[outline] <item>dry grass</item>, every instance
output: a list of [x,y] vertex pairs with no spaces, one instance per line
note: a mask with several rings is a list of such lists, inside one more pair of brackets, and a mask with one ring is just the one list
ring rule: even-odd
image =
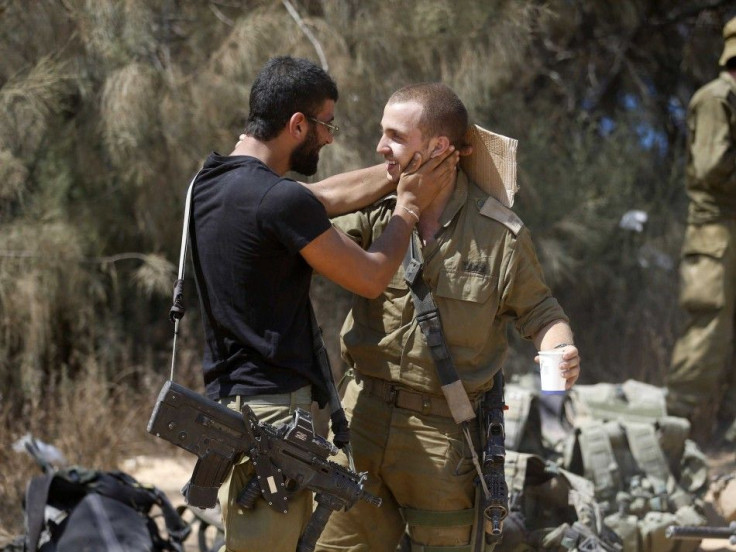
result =
[[0,89],[0,148],[9,150],[16,154],[31,155],[36,151],[48,130],[48,118],[62,109],[72,88],[72,79],[67,62],[58,60],[53,54],[40,58],[31,69],[26,69],[12,76]]
[[10,151],[0,149],[0,214],[2,214],[4,205],[9,204],[15,201],[21,200],[25,189],[28,175],[28,170],[21,160],[15,157]]
[[102,102],[100,112],[103,139],[107,150],[107,154],[116,165],[122,168],[143,157],[143,163],[149,164],[147,159],[140,154],[153,144],[158,127],[157,103],[155,99],[158,95],[158,75],[150,65],[135,62],[126,65],[111,74],[106,80],[102,90]]

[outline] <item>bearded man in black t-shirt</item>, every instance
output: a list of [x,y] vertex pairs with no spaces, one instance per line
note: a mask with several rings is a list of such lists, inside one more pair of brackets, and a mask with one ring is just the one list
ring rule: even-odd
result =
[[[193,184],[190,230],[196,282],[201,301],[206,345],[202,363],[207,396],[238,411],[247,403],[262,422],[277,423],[288,421],[296,407],[310,409],[313,389],[323,384],[313,353],[309,299],[310,280],[314,270],[355,294],[374,298],[386,287],[402,260],[418,216],[454,174],[459,155],[451,151],[422,164],[418,154],[404,170],[397,187],[397,201],[393,216],[379,239],[366,252],[330,224],[329,218],[370,204],[392,190],[383,164],[336,176],[308,186],[283,176],[292,170],[308,176],[316,173],[320,149],[333,141],[337,87],[327,73],[309,61],[286,56],[270,59],[258,74],[250,93],[250,111],[243,138],[229,156],[211,153]],[[219,492],[228,551],[293,551],[312,512],[312,494],[304,491],[291,499],[288,514],[276,513],[262,501],[246,512],[234,502],[255,471],[246,457],[231,472]]]

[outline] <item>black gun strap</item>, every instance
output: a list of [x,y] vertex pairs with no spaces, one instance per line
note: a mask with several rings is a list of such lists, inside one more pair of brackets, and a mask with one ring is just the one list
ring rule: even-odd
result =
[[[478,476],[479,492],[476,502],[476,517],[471,545],[473,552],[477,552],[485,549],[486,535],[486,508],[481,506],[493,498],[477,456],[469,430],[467,421],[477,417],[457,372],[444,335],[438,309],[431,295],[431,291],[422,276],[423,262],[416,234],[413,233],[403,264],[406,280],[410,289],[418,323],[430,349],[430,353],[435,363],[442,388],[455,421],[462,427]],[[494,377],[494,387],[484,395],[483,406],[500,409],[499,416],[502,421],[504,407],[503,392],[503,372],[499,371]],[[503,431],[501,431],[500,444],[494,443],[493,452],[502,457],[506,454],[503,445]],[[501,538],[494,535],[493,540]]]
[[438,308],[433,299],[431,291],[422,276],[423,261],[417,239],[416,233],[413,233],[403,262],[404,272],[404,277],[411,291],[417,322],[427,342],[432,357],[435,363],[442,390],[454,419],[457,424],[473,419],[476,415],[471,403],[459,377],[444,336]]
[[331,425],[334,436],[333,442],[340,448],[344,449],[352,463],[352,454],[349,445],[349,429],[347,421],[335,383],[329,359],[320,328],[310,299],[308,304],[313,341],[314,356],[319,365],[321,374],[328,396],[331,418]]
[[184,291],[183,289],[188,242],[189,242],[189,229],[191,210],[191,200],[194,183],[201,170],[201,169],[193,177],[188,187],[186,197],[183,218],[183,223],[177,279],[174,284],[172,304],[169,313],[169,320],[174,323],[174,331],[172,347],[172,355],[169,380],[174,380],[177,340],[179,332],[179,324],[186,311],[184,300]]

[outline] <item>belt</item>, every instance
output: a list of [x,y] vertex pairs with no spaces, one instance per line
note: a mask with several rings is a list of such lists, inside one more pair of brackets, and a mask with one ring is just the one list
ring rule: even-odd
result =
[[237,410],[241,412],[243,404],[256,405],[279,406],[288,406],[293,409],[297,406],[304,406],[311,403],[311,386],[308,385],[291,392],[250,395],[234,395],[220,398],[218,402],[226,406],[234,403]]
[[380,399],[399,408],[410,410],[424,414],[452,418],[450,408],[444,397],[433,396],[399,387],[388,381],[355,373],[355,380],[362,385],[363,390],[370,395]]

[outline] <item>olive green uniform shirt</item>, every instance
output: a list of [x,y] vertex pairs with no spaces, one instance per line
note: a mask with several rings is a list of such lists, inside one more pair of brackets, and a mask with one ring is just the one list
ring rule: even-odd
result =
[[700,224],[719,220],[736,218],[736,82],[728,72],[722,72],[719,77],[699,89],[690,101],[687,118],[688,130],[688,158],[686,170],[686,187],[690,201],[688,222],[692,224]]
[[[531,338],[552,321],[568,319],[545,283],[529,232],[514,213],[470,183],[464,173],[460,170],[456,187],[440,219],[441,228],[435,241],[423,249],[424,262],[423,275],[439,308],[443,329],[458,372],[471,399],[492,387],[492,377],[503,365],[507,352],[507,324],[512,321],[523,338]],[[351,310],[341,331],[342,354],[348,364],[362,374],[394,382],[414,390],[437,395],[442,395],[435,366],[423,335],[415,319],[411,295],[401,266],[385,291],[376,300],[355,296]],[[379,237],[392,215],[396,197],[389,197],[364,210],[334,219],[334,223],[365,249]],[[483,214],[481,210],[496,213],[491,216]]]

